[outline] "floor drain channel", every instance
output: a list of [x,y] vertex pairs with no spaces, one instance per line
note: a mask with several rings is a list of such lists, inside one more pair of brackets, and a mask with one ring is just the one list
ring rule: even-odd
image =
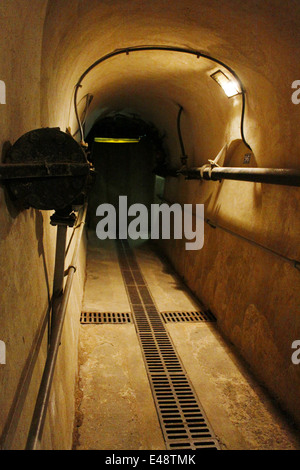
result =
[[216,450],[220,449],[218,441],[211,427],[178,355],[170,337],[165,328],[163,319],[158,311],[132,251],[127,241],[117,242],[120,266],[132,310],[133,317],[141,347],[159,419],[166,444],[167,449],[191,449]]
[[131,313],[125,312],[127,313],[104,312],[81,312],[80,323],[83,324],[105,324],[132,323]]
[[212,313],[208,310],[206,311],[193,311],[175,312],[177,311],[171,312],[161,312],[161,314],[165,323],[176,322],[216,322],[216,319]]

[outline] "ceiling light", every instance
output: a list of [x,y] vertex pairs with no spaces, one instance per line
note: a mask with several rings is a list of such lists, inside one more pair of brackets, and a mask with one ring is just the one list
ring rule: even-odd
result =
[[94,140],[94,142],[99,143],[136,143],[140,142],[141,137],[135,138],[109,138],[95,137]]
[[228,76],[224,74],[221,70],[219,70],[214,73],[210,76],[221,86],[225,93],[229,98],[235,96],[242,93],[241,92],[238,82],[233,78],[228,78]]

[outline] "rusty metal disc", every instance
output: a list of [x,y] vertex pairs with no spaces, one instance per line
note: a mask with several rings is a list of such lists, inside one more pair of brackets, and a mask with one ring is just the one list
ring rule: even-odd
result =
[[[83,149],[70,135],[63,132],[58,128],[41,128],[29,132],[20,137],[11,148],[4,163],[11,164],[23,164],[15,167],[14,178],[7,181],[7,186],[14,199],[20,201],[23,207],[31,207],[42,210],[58,210],[77,203],[78,198],[84,194],[89,178],[89,164]],[[42,164],[40,173],[28,177],[28,168],[25,176],[26,165]]]

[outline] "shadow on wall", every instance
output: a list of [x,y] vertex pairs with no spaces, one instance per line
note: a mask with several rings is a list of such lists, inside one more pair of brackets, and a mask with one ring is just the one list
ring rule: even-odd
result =
[[35,221],[35,225],[36,237],[38,244],[38,257],[42,256],[45,276],[45,278],[47,289],[48,302],[50,306],[51,304],[51,290],[49,282],[48,270],[47,265],[45,252],[44,247],[44,231],[43,224],[44,220],[41,212],[39,211],[35,211],[36,216]]
[[[2,210],[0,214],[0,228],[1,240],[6,239],[10,232],[11,226],[16,218],[23,210],[23,209],[14,203],[11,195],[7,189],[5,185],[2,185],[2,190],[0,196],[0,202],[1,206],[5,204],[7,211]],[[5,141],[2,147],[1,158],[1,163],[5,163],[7,154],[12,146],[11,141]]]
[[[236,139],[230,143],[225,154],[223,159],[219,162],[220,166],[227,167],[238,167],[245,168],[249,167],[254,168],[258,167],[257,161],[255,155],[248,150],[241,139]],[[210,183],[211,193],[206,199],[205,204],[209,217],[212,217],[216,221],[221,209],[221,203],[219,202],[221,198],[221,193],[227,181],[223,180],[217,184],[218,183]],[[251,186],[251,194],[252,207],[256,209],[260,209],[262,205],[262,183],[254,183],[247,186],[247,191]],[[234,193],[234,198],[235,200],[238,196]]]

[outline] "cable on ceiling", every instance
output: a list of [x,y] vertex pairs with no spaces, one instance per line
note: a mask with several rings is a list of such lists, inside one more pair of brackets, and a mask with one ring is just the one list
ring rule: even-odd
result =
[[83,126],[80,120],[77,105],[77,94],[83,80],[90,71],[100,64],[113,57],[124,54],[129,55],[129,53],[143,51],[165,51],[182,53],[194,55],[198,58],[201,57],[212,61],[220,65],[232,74],[240,86],[242,98],[242,107],[240,128],[241,138],[248,149],[252,151],[251,147],[247,142],[244,135],[244,126],[245,106],[246,102],[245,97],[245,89],[241,80],[234,70],[229,66],[220,60],[209,55],[193,49],[175,46],[159,45],[142,45],[138,46],[117,49],[101,57],[85,70],[83,74],[80,77],[75,87],[74,98],[74,109],[80,132],[81,139],[81,143],[84,147],[87,145],[84,140],[84,135]]
[[187,162],[187,158],[188,158],[185,152],[185,149],[181,131],[181,127],[180,124],[181,120],[181,116],[183,109],[183,108],[180,104],[177,118],[177,129],[179,141],[181,149],[181,162],[183,166],[185,166]]
[[[84,133],[84,128],[87,116],[88,110],[93,99],[93,95],[88,93],[83,98],[87,99],[86,100],[81,122],[81,126]],[[80,130],[79,126],[78,128],[73,135],[74,138]]]

